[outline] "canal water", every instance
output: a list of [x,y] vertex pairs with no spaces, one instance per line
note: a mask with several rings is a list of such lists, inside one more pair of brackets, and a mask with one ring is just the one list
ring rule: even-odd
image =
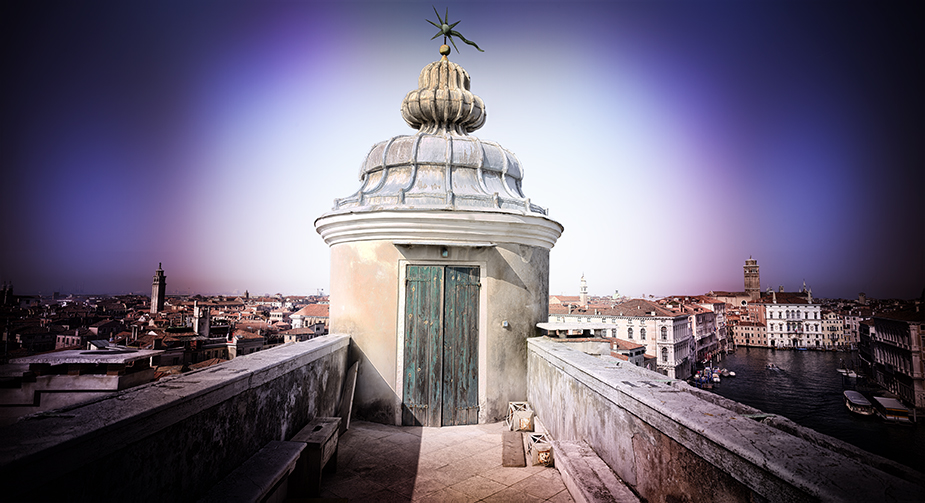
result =
[[[876,386],[869,386],[863,378],[847,378],[835,370],[846,365],[856,368],[857,352],[771,350],[763,348],[738,348],[734,354],[727,355],[714,365],[736,372],[736,377],[725,377],[712,391],[722,396],[767,412],[783,416],[802,425],[925,473],[925,418],[919,417],[917,425],[887,424],[875,416],[869,417],[859,416],[848,411],[844,403],[842,392],[846,389],[855,389],[870,397],[869,391],[877,390]],[[775,363],[782,370],[776,371],[766,369],[768,363]]]

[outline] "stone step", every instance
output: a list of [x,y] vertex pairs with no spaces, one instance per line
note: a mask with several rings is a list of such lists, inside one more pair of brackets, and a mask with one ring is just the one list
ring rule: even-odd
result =
[[570,494],[576,503],[618,502],[623,503],[639,503],[640,499],[629,488],[598,456],[585,442],[563,441],[552,440],[554,461]]
[[502,466],[507,467],[526,467],[526,462],[522,432],[518,431],[502,431]]

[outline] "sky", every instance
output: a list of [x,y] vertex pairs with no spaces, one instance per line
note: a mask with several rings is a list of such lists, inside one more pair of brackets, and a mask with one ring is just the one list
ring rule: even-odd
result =
[[550,294],[577,295],[582,274],[592,295],[666,295],[742,289],[745,259],[758,259],[762,288],[798,290],[805,281],[816,297],[914,298],[925,289],[925,12],[918,2],[662,1],[558,2],[396,2],[11,0],[0,3],[0,33],[5,71],[0,98],[0,279],[20,293],[150,293],[153,272],[162,262],[169,293],[309,295],[328,290],[330,252],[312,222],[359,188],[359,166],[374,143],[413,132],[400,117],[400,103],[425,65],[439,58],[432,4],[486,52],[462,44],[449,56],[471,75],[471,91],[487,103],[487,123],[473,135],[512,150],[524,167],[523,192],[566,228],[550,254]]

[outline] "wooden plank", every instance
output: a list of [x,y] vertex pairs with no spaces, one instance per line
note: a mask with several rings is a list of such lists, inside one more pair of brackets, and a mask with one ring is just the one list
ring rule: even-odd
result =
[[477,424],[479,408],[478,397],[478,357],[479,287],[479,267],[471,267],[466,269],[465,295],[463,317],[464,334],[465,339],[462,345],[465,351],[461,360],[464,364],[464,375],[462,391],[464,395],[465,407],[463,418],[464,424]]
[[426,426],[441,426],[442,411],[440,405],[442,396],[443,342],[443,315],[444,307],[443,302],[444,268],[439,266],[428,267],[430,281],[430,289],[426,298],[427,320],[426,345],[426,354],[428,370],[426,377],[427,395],[425,412]]
[[341,419],[339,431],[341,435],[348,429],[351,417],[354,394],[358,371],[359,361],[357,361],[348,369],[338,408],[338,414]]

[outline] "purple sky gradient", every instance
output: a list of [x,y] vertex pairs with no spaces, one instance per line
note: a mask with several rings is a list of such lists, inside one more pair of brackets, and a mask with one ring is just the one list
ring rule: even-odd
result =
[[[474,134],[513,150],[525,167],[524,192],[567,229],[551,253],[550,293],[575,295],[584,272],[592,294],[687,294],[742,289],[742,264],[751,255],[759,261],[762,286],[797,290],[804,279],[820,297],[917,297],[925,286],[925,19],[922,4],[909,2],[632,2],[451,2],[448,13],[460,31],[487,52],[463,46],[449,58],[468,69],[473,91],[487,103],[488,123]],[[0,148],[0,280],[13,282],[16,292],[148,293],[157,262],[164,263],[169,292],[310,294],[329,286],[329,250],[313,229],[313,220],[358,188],[357,170],[373,143],[412,132],[399,116],[400,100],[415,87],[420,69],[438,57],[430,2],[11,1],[0,4],[5,71]]]

